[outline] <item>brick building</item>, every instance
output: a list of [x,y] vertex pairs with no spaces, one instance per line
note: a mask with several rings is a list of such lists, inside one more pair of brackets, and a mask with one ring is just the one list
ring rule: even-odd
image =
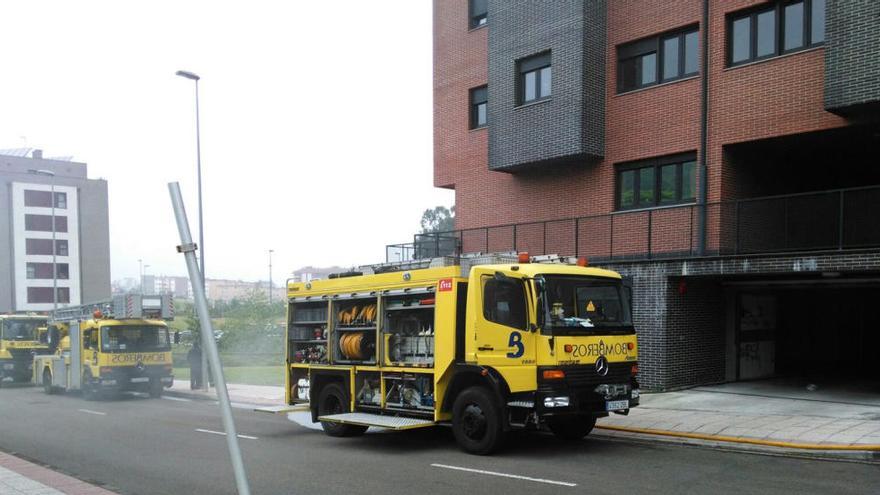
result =
[[779,375],[879,375],[874,363],[880,356],[880,319],[867,305],[880,295],[880,8],[880,3],[870,0],[730,1],[686,0],[434,0],[434,185],[455,190],[456,231],[439,234],[437,246],[454,245],[459,252],[523,251],[583,256],[632,278],[635,291],[635,315],[642,342],[642,381],[650,388],[661,389]]

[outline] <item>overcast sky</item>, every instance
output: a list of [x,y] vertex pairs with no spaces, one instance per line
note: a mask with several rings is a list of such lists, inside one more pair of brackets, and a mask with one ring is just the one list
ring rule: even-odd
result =
[[150,265],[147,274],[186,274],[183,258],[174,251],[179,243],[166,183],[180,181],[194,236],[197,232],[194,105],[193,82],[173,75],[181,68],[200,74],[201,134],[207,276],[211,278],[267,279],[268,250],[272,248],[275,281],[302,265],[350,265],[384,261],[384,244],[410,241],[425,208],[453,204],[454,192],[432,188],[431,2],[427,0],[331,1],[63,1],[4,1],[2,9],[3,76],[0,81],[0,148],[33,147],[43,149],[45,157],[72,155],[76,161],[87,162],[91,178],[105,178],[109,185],[112,279],[138,276],[138,258]]

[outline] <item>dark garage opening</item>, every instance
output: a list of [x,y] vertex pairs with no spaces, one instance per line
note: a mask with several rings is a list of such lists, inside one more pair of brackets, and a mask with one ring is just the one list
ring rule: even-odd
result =
[[737,375],[740,380],[767,378],[772,376],[799,379],[809,383],[823,383],[847,381],[880,381],[880,286],[859,286],[785,287],[770,290],[744,291],[738,296],[738,360]]

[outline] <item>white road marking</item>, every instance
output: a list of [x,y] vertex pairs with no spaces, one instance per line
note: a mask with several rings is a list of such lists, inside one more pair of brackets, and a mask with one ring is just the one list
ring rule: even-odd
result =
[[192,402],[192,399],[185,398],[179,397],[166,396],[162,396],[162,399],[175,401],[186,402]]
[[104,412],[90,410],[84,409],[78,409],[79,412],[96,415],[102,416],[106,416],[108,414]]
[[503,477],[535,482],[571,487],[578,486],[574,483],[566,482],[529,477],[504,473],[454,466],[434,463],[430,466],[435,467],[482,474]]
[[[217,431],[202,429],[195,429],[195,431],[205,433],[213,434],[217,435],[226,436],[226,433]],[[257,437],[245,435],[239,434],[236,437],[246,439],[256,440],[259,438]]]

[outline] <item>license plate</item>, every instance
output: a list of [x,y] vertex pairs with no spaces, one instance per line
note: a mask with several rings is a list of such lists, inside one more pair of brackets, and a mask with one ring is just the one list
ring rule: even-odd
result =
[[149,381],[149,377],[140,377],[136,378],[132,378],[131,381],[133,383],[142,383],[147,382]]
[[628,409],[629,407],[629,400],[618,400],[616,401],[606,401],[606,411],[612,411]]

